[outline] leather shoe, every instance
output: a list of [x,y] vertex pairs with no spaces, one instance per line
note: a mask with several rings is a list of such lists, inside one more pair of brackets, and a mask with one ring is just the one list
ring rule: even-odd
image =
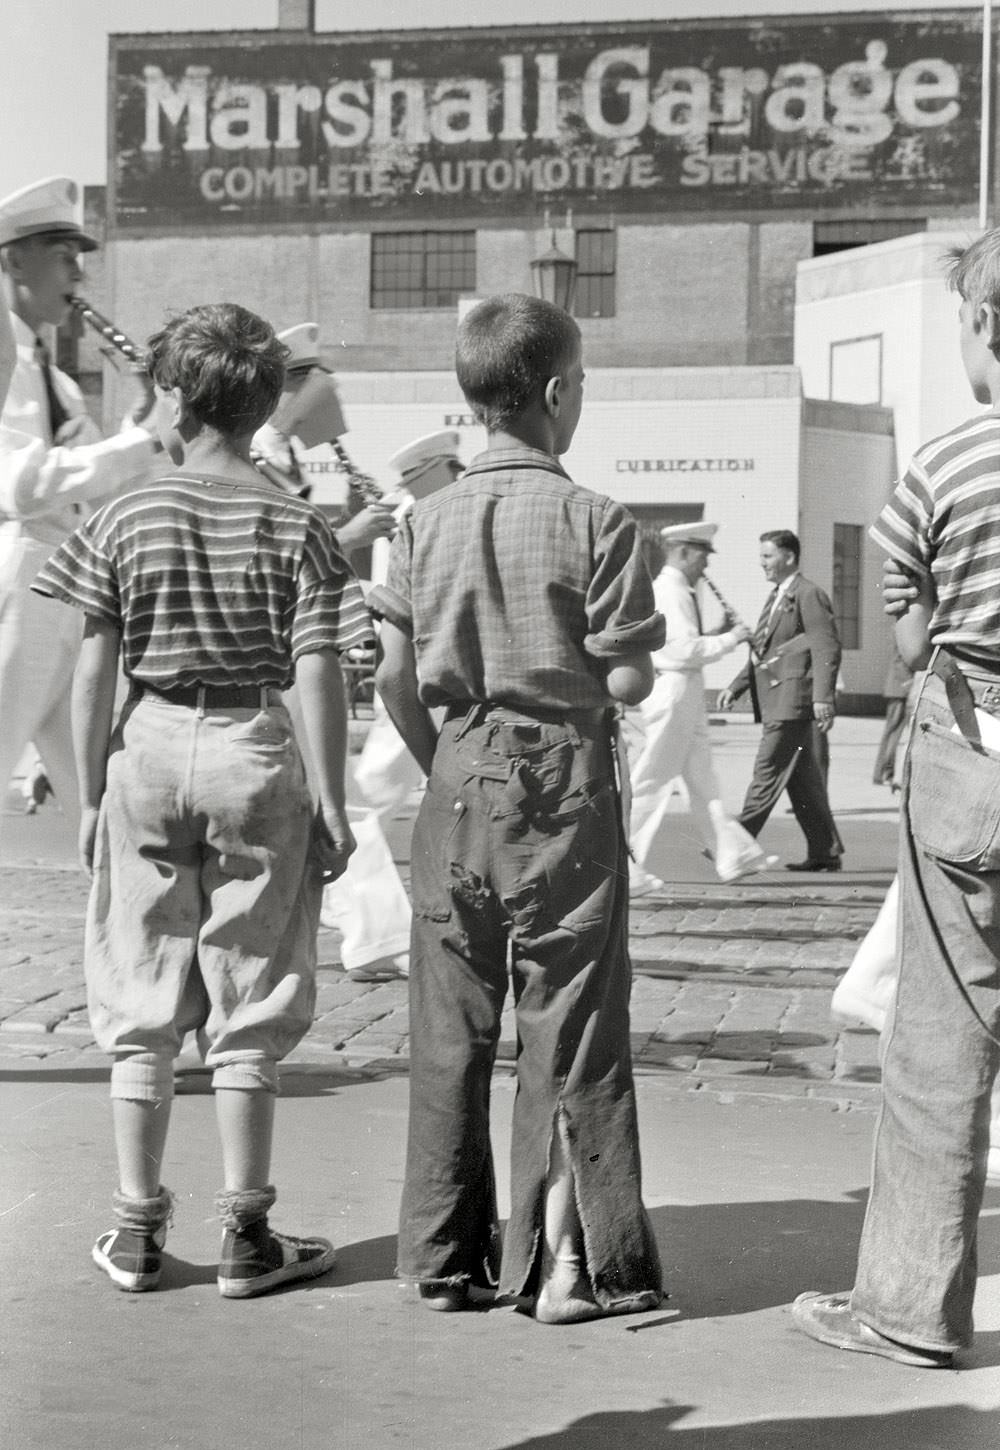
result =
[[839,855],[826,858],[809,858],[802,862],[796,863],[786,863],[786,870],[802,872],[838,872],[842,870],[842,860]]

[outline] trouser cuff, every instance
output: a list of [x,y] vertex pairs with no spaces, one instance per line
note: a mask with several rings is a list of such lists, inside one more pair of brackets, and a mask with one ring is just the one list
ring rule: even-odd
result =
[[172,1056],[166,1054],[140,1053],[117,1058],[112,1066],[110,1094],[112,1098],[140,1101],[169,1102],[174,1095]]
[[233,1089],[247,1091],[263,1091],[277,1094],[279,1085],[277,1063],[272,1059],[253,1057],[236,1059],[215,1065],[209,1052],[206,1064],[213,1069],[212,1084],[213,1089]]
[[276,1191],[273,1185],[258,1189],[236,1190],[221,1190],[215,1196],[216,1211],[224,1228],[237,1231],[265,1218],[276,1199]]

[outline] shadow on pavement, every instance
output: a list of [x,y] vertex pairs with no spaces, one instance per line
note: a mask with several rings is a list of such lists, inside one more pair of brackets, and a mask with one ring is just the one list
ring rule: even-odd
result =
[[[745,1314],[790,1303],[799,1293],[809,1290],[836,1291],[849,1289],[854,1281],[858,1245],[867,1201],[868,1188],[856,1188],[841,1201],[807,1199],[658,1206],[649,1211],[661,1256],[670,1305],[686,1320]],[[981,1275],[1000,1271],[1000,1218],[990,1213],[981,1219],[978,1244]],[[988,1189],[984,1205],[988,1209],[997,1195]]]
[[967,1406],[943,1406],[878,1414],[762,1420],[713,1426],[677,1424],[694,1410],[694,1406],[666,1404],[654,1410],[601,1412],[583,1417],[559,1431],[505,1444],[500,1450],[603,1450],[607,1447],[627,1447],[631,1450],[660,1450],[672,1440],[686,1439],[691,1450],[808,1450],[874,1450],[905,1445],[908,1450],[936,1450],[945,1446],[961,1446],[963,1450],[993,1450],[997,1442],[997,1414]]
[[23,1067],[6,1067],[0,1071],[0,1082],[18,1082],[28,1079],[33,1082],[84,1083],[110,1082],[110,1066],[81,1068],[77,1067],[55,1068],[40,1068],[27,1061]]
[[337,1286],[379,1281],[392,1280],[395,1275],[397,1244],[396,1235],[386,1235],[380,1237],[337,1246],[337,1261],[334,1273]]

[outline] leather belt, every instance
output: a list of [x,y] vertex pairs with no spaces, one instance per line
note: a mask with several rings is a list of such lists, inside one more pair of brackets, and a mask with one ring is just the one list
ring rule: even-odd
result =
[[259,709],[276,702],[281,695],[277,687],[264,685],[195,685],[179,687],[161,688],[148,684],[136,682],[134,689],[139,697],[147,695],[175,704],[192,708],[216,710],[237,709]]

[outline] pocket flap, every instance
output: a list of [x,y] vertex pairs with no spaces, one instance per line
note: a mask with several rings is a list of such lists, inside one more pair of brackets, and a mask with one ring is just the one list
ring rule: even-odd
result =
[[1000,753],[974,750],[959,734],[930,719],[918,722],[911,744],[910,783],[907,808],[914,839],[927,854],[981,871],[1000,870]]

